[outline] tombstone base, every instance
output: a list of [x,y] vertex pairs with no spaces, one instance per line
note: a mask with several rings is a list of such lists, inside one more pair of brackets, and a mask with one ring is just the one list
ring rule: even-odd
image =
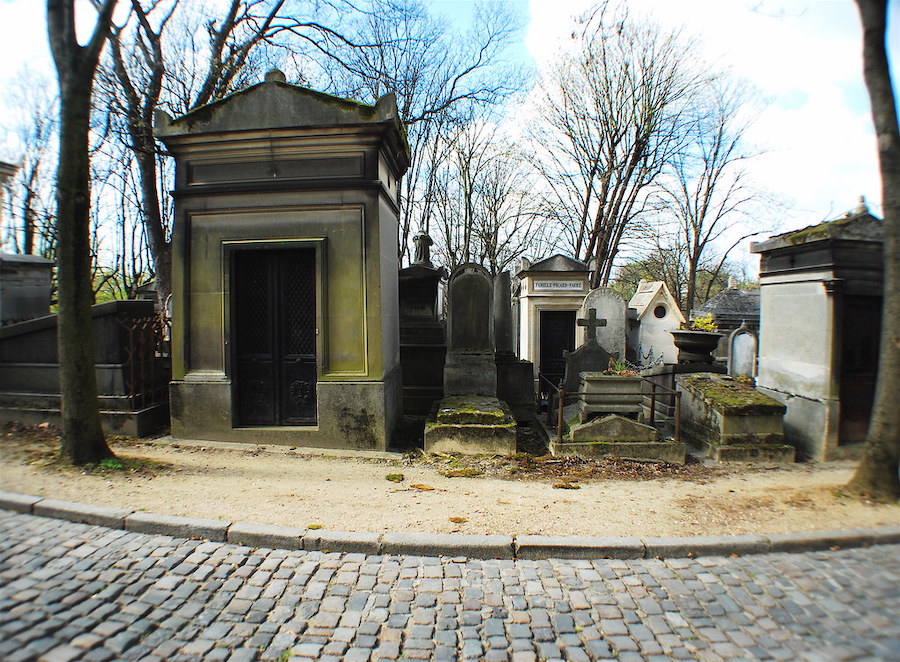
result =
[[444,393],[445,397],[458,396],[480,396],[497,398],[497,369],[493,353],[460,353],[450,351],[447,355],[444,371]]
[[495,398],[480,396],[445,397],[425,424],[424,451],[431,452],[508,455],[516,453],[516,422],[507,404]]
[[564,441],[560,442],[552,441],[550,451],[555,456],[574,456],[598,459],[609,458],[626,459],[665,462],[675,464],[684,464],[686,456],[686,444],[678,442],[611,442],[589,441],[580,442]]

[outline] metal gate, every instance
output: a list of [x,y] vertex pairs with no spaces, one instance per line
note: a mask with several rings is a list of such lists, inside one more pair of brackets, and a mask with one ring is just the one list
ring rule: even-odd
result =
[[233,358],[237,424],[241,426],[256,425],[308,425],[316,423],[316,285],[315,252],[312,248],[286,250],[252,250],[235,252],[232,273],[233,311]]

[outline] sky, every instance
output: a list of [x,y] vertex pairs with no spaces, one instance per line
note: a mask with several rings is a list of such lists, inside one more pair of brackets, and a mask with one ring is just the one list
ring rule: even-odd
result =
[[[853,0],[628,0],[629,11],[649,14],[662,26],[681,27],[698,38],[706,60],[727,68],[760,91],[767,103],[747,136],[763,154],[751,162],[754,183],[783,202],[777,229],[784,232],[843,215],[858,204],[859,195],[865,196],[873,212],[880,215],[880,192],[875,139],[862,75],[860,22]],[[36,71],[45,71],[51,83],[53,72],[46,41],[43,0],[0,0],[0,88],[25,65]],[[541,71],[571,34],[572,18],[591,6],[589,0],[513,0],[509,3],[522,14],[528,24],[514,53]],[[463,25],[471,18],[475,0],[431,0],[434,10]],[[896,63],[900,61],[900,0],[891,0],[888,46],[897,85]],[[6,136],[4,112],[0,111],[0,153],[4,159],[17,159]]]

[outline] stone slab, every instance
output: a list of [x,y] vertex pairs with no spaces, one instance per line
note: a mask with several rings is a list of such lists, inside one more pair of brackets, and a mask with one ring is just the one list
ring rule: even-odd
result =
[[602,537],[523,535],[515,538],[516,557],[520,559],[541,559],[552,558],[575,559],[601,559],[605,558],[624,559],[644,558],[645,550],[643,542],[638,537]]
[[386,533],[382,539],[382,554],[406,554],[424,556],[462,556],[486,559],[494,558],[501,559],[514,559],[513,537],[503,535],[424,534],[420,533]]
[[308,530],[304,532],[302,549],[309,551],[327,551],[353,553],[374,554],[381,554],[381,542],[379,534],[372,533],[323,530]]
[[573,455],[581,457],[603,458],[612,457],[624,459],[645,460],[667,462],[675,464],[684,464],[686,456],[686,444],[679,442],[650,442],[646,443],[636,442],[624,442],[620,443],[604,442],[573,442],[565,441],[561,442],[551,441],[551,452],[554,456],[565,455]]
[[2,509],[29,514],[33,513],[33,505],[42,500],[42,498],[27,495],[23,495],[4,491],[0,491],[0,509]]
[[230,525],[227,532],[227,541],[231,543],[263,548],[299,550],[303,548],[303,537],[306,530],[297,528],[240,521]]
[[498,426],[456,425],[426,424],[424,436],[424,451],[434,453],[454,453],[500,455],[511,455],[516,453],[516,423]]
[[124,529],[140,533],[164,535],[186,538],[201,538],[213,541],[221,542],[226,540],[226,532],[229,522],[212,519],[193,518],[141,512],[135,512],[126,517]]
[[658,436],[657,430],[653,427],[616,414],[612,414],[602,418],[592,420],[586,423],[572,425],[569,436],[573,442],[641,442],[646,443],[655,442]]
[[656,558],[706,556],[728,556],[732,554],[748,554],[765,553],[770,550],[770,542],[768,537],[760,535],[737,535],[731,536],[664,537],[643,539],[647,558]]
[[34,515],[63,519],[75,522],[121,529],[124,527],[126,517],[133,512],[126,509],[91,505],[52,499],[44,499],[34,504],[33,511]]

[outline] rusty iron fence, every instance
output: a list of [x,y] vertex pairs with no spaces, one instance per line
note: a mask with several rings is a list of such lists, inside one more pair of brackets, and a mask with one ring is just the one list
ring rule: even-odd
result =
[[[673,441],[678,443],[680,439],[681,416],[680,409],[681,392],[656,383],[641,376],[641,390],[636,392],[622,392],[616,391],[615,396],[643,396],[645,402],[649,397],[649,420],[647,421],[650,426],[656,427],[657,400],[668,399],[673,409]],[[556,443],[561,443],[565,424],[564,417],[565,400],[569,396],[576,396],[590,403],[591,397],[604,397],[600,394],[579,391],[567,392],[561,385],[555,385],[545,377],[539,376],[549,388],[550,396],[547,400],[547,426],[551,428],[555,427],[557,433]],[[555,426],[551,416],[556,413]],[[644,387],[649,384],[649,393]]]
[[159,315],[154,314],[145,316],[125,316],[118,318],[122,329],[122,346],[125,390],[134,411],[167,401],[168,397],[168,386],[171,376],[170,341],[170,322]]

